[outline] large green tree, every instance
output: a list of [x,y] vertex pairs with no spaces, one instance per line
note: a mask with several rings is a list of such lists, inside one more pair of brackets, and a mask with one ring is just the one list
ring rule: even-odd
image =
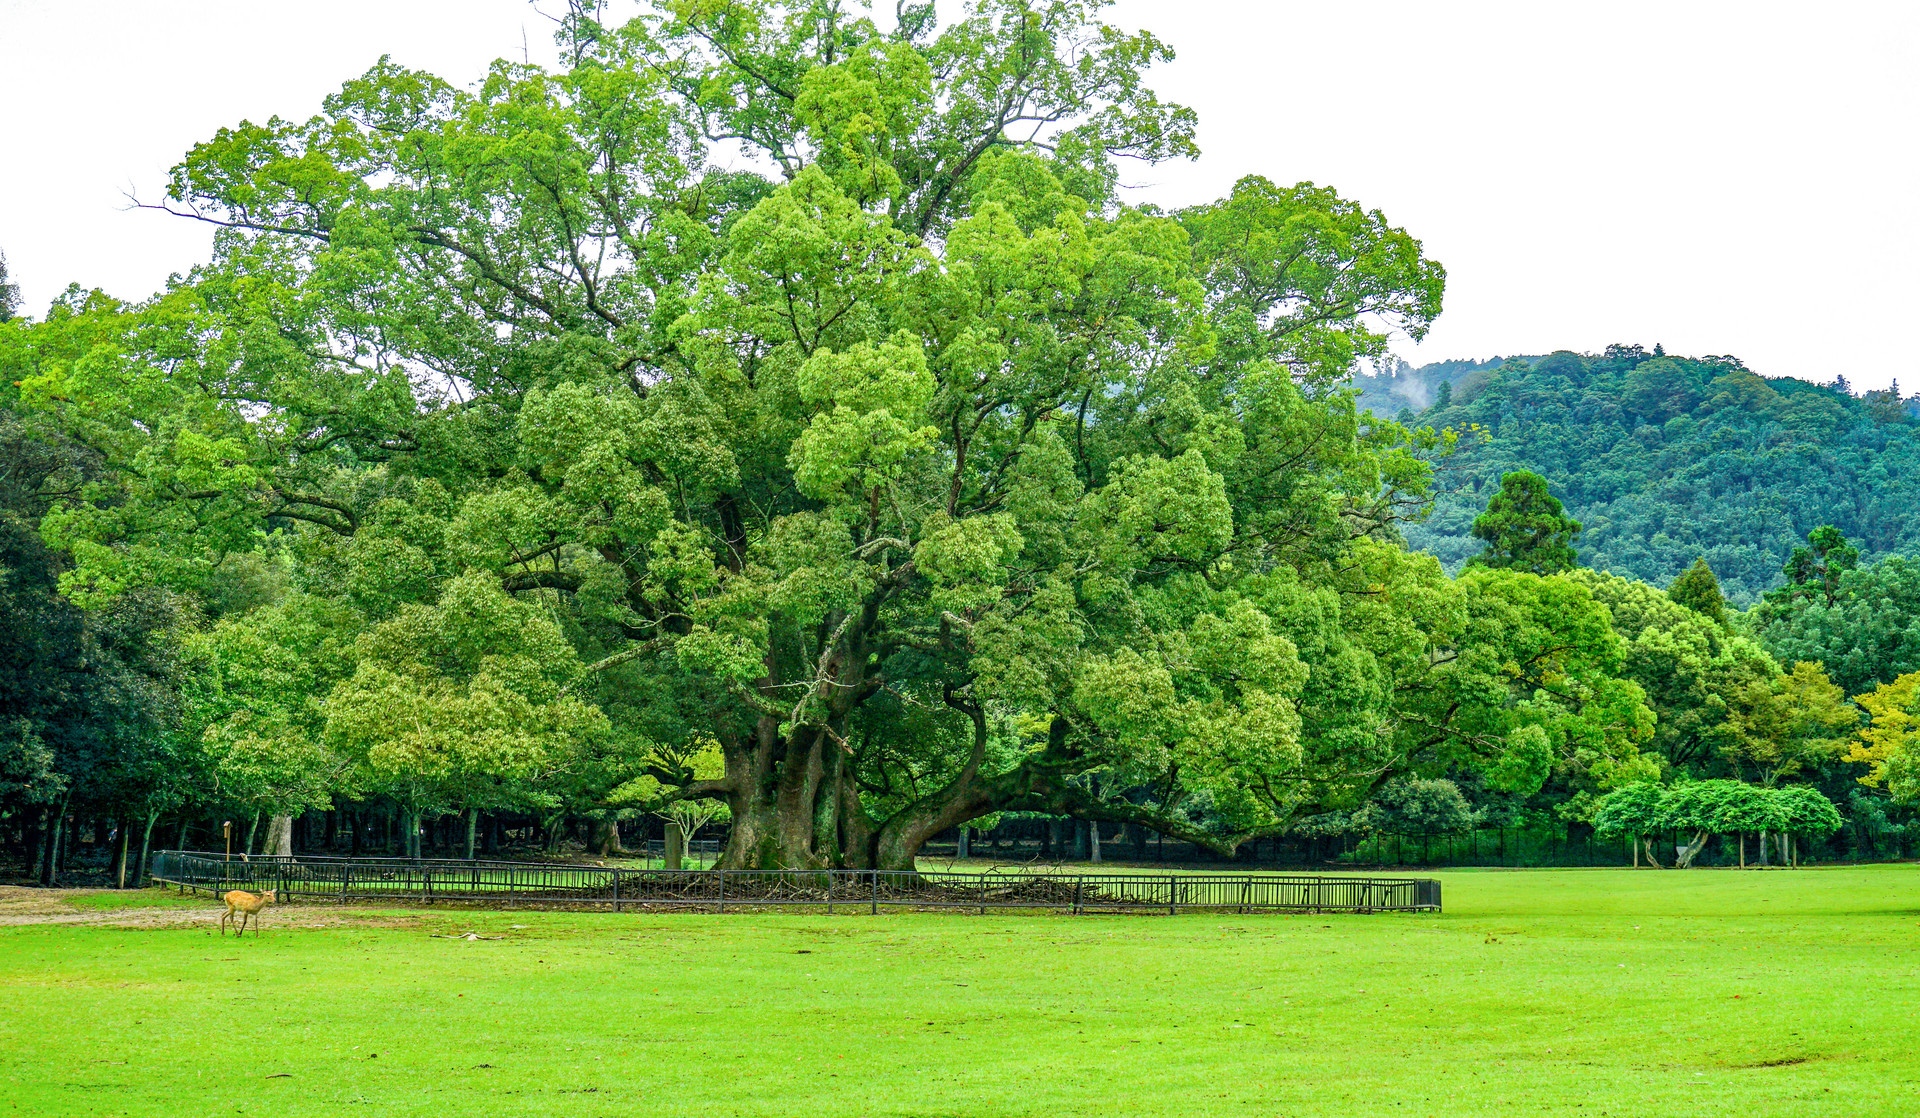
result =
[[[450,806],[491,762],[454,748],[462,734],[491,735],[514,771],[538,775],[562,738],[617,743],[593,794],[619,805],[634,757],[667,796],[727,801],[731,866],[906,866],[931,833],[1007,808],[1142,824],[1224,851],[1410,767],[1469,764],[1531,789],[1558,765],[1616,780],[1648,729],[1637,689],[1607,676],[1619,649],[1584,590],[1506,571],[1460,586],[1395,546],[1397,524],[1424,508],[1431,460],[1450,440],[1358,414],[1343,382],[1355,358],[1382,354],[1388,328],[1419,335],[1438,310],[1444,274],[1404,231],[1325,188],[1245,179],[1220,202],[1169,215],[1116,202],[1116,158],[1190,154],[1192,114],[1155,98],[1140,76],[1167,48],[1099,22],[1097,2],[980,0],[946,26],[914,8],[890,31],[837,3],[673,3],[619,27],[572,16],[564,71],[500,63],[472,91],[383,62],[303,121],[237,125],[194,149],[174,173],[168,206],[221,226],[215,264],[137,308],[79,295],[0,351],[26,396],[125,473],[117,493],[50,517],[42,533],[76,557],[62,584],[81,602],[150,583],[201,587],[268,533],[299,556],[298,586],[364,632],[328,697],[325,738],[378,780],[418,772]],[[455,663],[418,647],[437,633],[562,634],[573,651],[522,664],[497,644]],[[718,775],[674,763],[686,742],[712,739],[725,759]],[[718,145],[738,145],[772,174],[714,171]],[[518,710],[538,740],[513,740],[489,703]]]

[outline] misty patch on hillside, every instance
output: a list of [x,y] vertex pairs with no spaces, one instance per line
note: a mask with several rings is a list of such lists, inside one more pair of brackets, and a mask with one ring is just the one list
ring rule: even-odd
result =
[[1451,398],[1454,403],[1467,402],[1483,388],[1493,372],[1509,362],[1529,367],[1543,359],[1545,355],[1532,355],[1505,357],[1497,355],[1486,359],[1450,359],[1415,367],[1401,358],[1380,366],[1374,373],[1356,375],[1352,384],[1359,390],[1358,407],[1382,417],[1394,417],[1404,410],[1418,414],[1434,406],[1442,382],[1451,385]]

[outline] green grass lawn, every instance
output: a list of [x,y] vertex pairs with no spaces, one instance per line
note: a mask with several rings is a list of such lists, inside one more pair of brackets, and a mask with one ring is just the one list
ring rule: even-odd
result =
[[[1920,866],[1789,871],[1547,871],[1446,873],[1444,916],[680,915],[364,910],[317,928],[315,909],[267,909],[263,937],[224,941],[201,927],[0,926],[0,1115],[545,1115],[856,1116],[1457,1115],[1920,1115]],[[134,919],[172,902],[148,892]],[[498,941],[432,938],[469,929]]]

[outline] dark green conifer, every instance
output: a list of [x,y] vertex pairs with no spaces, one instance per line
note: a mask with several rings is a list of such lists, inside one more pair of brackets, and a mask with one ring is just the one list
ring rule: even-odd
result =
[[1503,474],[1500,491],[1491,498],[1486,511],[1473,522],[1472,535],[1487,542],[1484,552],[1468,560],[1467,566],[1518,570],[1538,574],[1550,574],[1569,570],[1578,563],[1572,540],[1582,531],[1582,524],[1564,514],[1562,503],[1549,492],[1546,481],[1537,474],[1522,470]]
[[1708,617],[1723,626],[1727,623],[1724,598],[1716,578],[1704,558],[1698,558],[1692,566],[1677,577],[1668,589],[1668,595],[1673,601]]

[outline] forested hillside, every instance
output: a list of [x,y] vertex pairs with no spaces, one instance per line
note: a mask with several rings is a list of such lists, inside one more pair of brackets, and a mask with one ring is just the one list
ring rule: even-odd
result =
[[1458,429],[1479,428],[1449,465],[1433,517],[1406,530],[1410,546],[1434,553],[1452,570],[1481,548],[1469,527],[1503,472],[1523,468],[1542,475],[1585,529],[1577,543],[1583,565],[1664,585],[1698,558],[1706,558],[1731,601],[1745,605],[1781,580],[1781,566],[1812,529],[1831,523],[1869,556],[1912,552],[1920,542],[1920,519],[1912,512],[1920,491],[1920,424],[1897,390],[1853,395],[1845,386],[1757,376],[1732,357],[1678,357],[1633,346],[1612,346],[1598,356],[1561,352],[1480,362],[1450,361],[1358,380],[1363,405],[1379,415]]

